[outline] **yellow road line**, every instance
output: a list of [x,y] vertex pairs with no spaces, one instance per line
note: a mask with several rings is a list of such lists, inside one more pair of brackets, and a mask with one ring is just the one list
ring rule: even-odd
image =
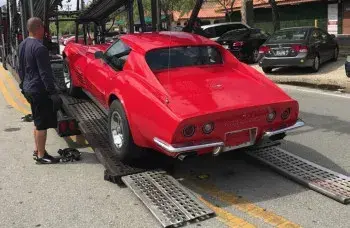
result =
[[0,73],[2,76],[3,74],[6,81],[7,81],[11,91],[14,92],[15,96],[25,105],[29,107],[30,107],[30,105],[19,90],[19,89],[15,84],[13,81],[13,77],[10,76],[8,72],[7,72],[2,68],[0,68]]
[[297,228],[301,227],[301,226],[278,215],[272,212],[258,206],[231,193],[229,193],[219,190],[215,185],[198,181],[191,178],[197,186],[205,193],[215,198],[220,201],[233,206],[237,209],[251,216],[262,220],[266,223],[279,228]]
[[229,227],[232,228],[254,228],[257,227],[253,225],[241,218],[233,215],[229,212],[223,209],[213,205],[201,197],[199,197],[200,200],[211,209],[215,212],[219,219]]
[[18,111],[24,114],[29,114],[32,113],[28,110],[18,105],[14,100],[6,88],[4,83],[2,79],[2,77],[0,77],[0,89],[5,99],[9,105],[10,105]]

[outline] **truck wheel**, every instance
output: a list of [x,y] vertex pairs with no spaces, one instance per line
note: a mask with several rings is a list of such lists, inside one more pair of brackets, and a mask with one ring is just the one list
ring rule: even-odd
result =
[[63,71],[64,75],[64,81],[67,93],[71,96],[75,97],[79,95],[81,91],[82,90],[78,87],[75,87],[72,82],[72,80],[69,68],[68,62],[65,58],[64,63],[64,67]]
[[114,100],[111,105],[109,110],[108,121],[108,132],[110,141],[115,154],[123,161],[129,162],[134,159],[138,159],[141,158],[142,148],[139,147],[134,143],[124,109],[121,104],[119,100]]
[[270,67],[262,67],[263,72],[267,74],[267,73],[271,73],[272,72],[272,68]]

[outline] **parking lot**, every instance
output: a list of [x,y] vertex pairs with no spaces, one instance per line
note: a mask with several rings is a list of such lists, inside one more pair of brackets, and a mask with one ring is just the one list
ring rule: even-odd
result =
[[[345,73],[344,64],[347,58],[341,57],[335,62],[327,62],[322,65],[318,73],[311,73],[310,69],[304,68],[294,68],[290,67],[286,68],[277,68],[271,73],[267,75],[272,81],[279,83],[304,86],[308,87],[317,88],[335,91],[339,91],[350,92],[350,78],[347,77]],[[264,73],[261,68],[258,64],[251,65],[260,72]]]
[[[1,149],[0,202],[3,207],[0,213],[0,227],[160,227],[159,223],[130,190],[103,180],[103,166],[99,164],[91,148],[74,137],[64,139],[57,136],[55,131],[49,132],[48,149],[53,155],[59,148],[76,147],[82,152],[82,161],[48,166],[37,166],[32,159],[32,123],[21,122],[21,117],[25,114],[30,113],[28,105],[22,97],[14,80],[5,70],[0,69],[0,84],[1,94],[0,98],[1,120]],[[207,156],[176,162],[174,176],[212,209],[217,216],[211,219],[189,225],[189,227],[347,227],[350,214],[348,207],[300,185],[249,159],[241,152],[225,153],[218,157]],[[288,151],[332,170],[346,175],[350,174],[349,136],[350,110],[344,108],[350,104],[350,96],[336,93],[283,85],[282,88],[299,101],[301,112],[300,116],[306,123],[307,127],[290,134],[281,147]],[[309,77],[327,77],[334,74],[330,69],[341,72],[341,59],[337,62],[323,67],[318,75],[305,73]],[[294,77],[282,71],[280,76],[273,74],[269,77]],[[304,72],[295,69],[295,73],[299,77],[304,76]]]

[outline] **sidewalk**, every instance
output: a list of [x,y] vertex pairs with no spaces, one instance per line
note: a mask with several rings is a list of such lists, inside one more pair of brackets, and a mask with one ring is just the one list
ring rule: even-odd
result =
[[[322,89],[334,91],[338,91],[350,93],[350,78],[346,77],[344,66],[346,58],[339,58],[337,62],[328,62],[322,65],[318,73],[313,73],[308,69],[289,68],[275,69],[272,73],[267,75],[267,76],[276,83],[283,84],[287,84],[291,85]],[[261,68],[256,64],[251,66],[264,74]]]

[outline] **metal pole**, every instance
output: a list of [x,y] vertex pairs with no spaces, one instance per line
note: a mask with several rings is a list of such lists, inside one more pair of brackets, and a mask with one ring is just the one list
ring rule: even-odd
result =
[[158,31],[157,30],[157,0],[151,0],[151,6],[152,22],[152,32]]
[[33,4],[33,0],[28,0],[29,10],[30,17],[34,17],[34,9],[33,6],[34,8]]
[[128,3],[128,8],[127,6],[128,12],[129,28],[129,33],[134,33],[134,25],[133,10],[133,2],[134,2],[133,0],[129,0]]
[[161,12],[161,1],[159,0],[157,0],[157,30],[160,31],[161,31],[162,27]]
[[138,4],[138,7],[140,20],[142,32],[146,32],[146,28],[144,14],[144,10],[142,2],[142,0],[137,0]]
[[26,13],[27,15],[26,11],[26,7],[25,3],[26,4],[24,0],[22,0],[20,1],[20,5],[21,21],[21,26],[23,39],[27,38],[28,36],[27,30],[26,27],[26,22],[27,18]]

